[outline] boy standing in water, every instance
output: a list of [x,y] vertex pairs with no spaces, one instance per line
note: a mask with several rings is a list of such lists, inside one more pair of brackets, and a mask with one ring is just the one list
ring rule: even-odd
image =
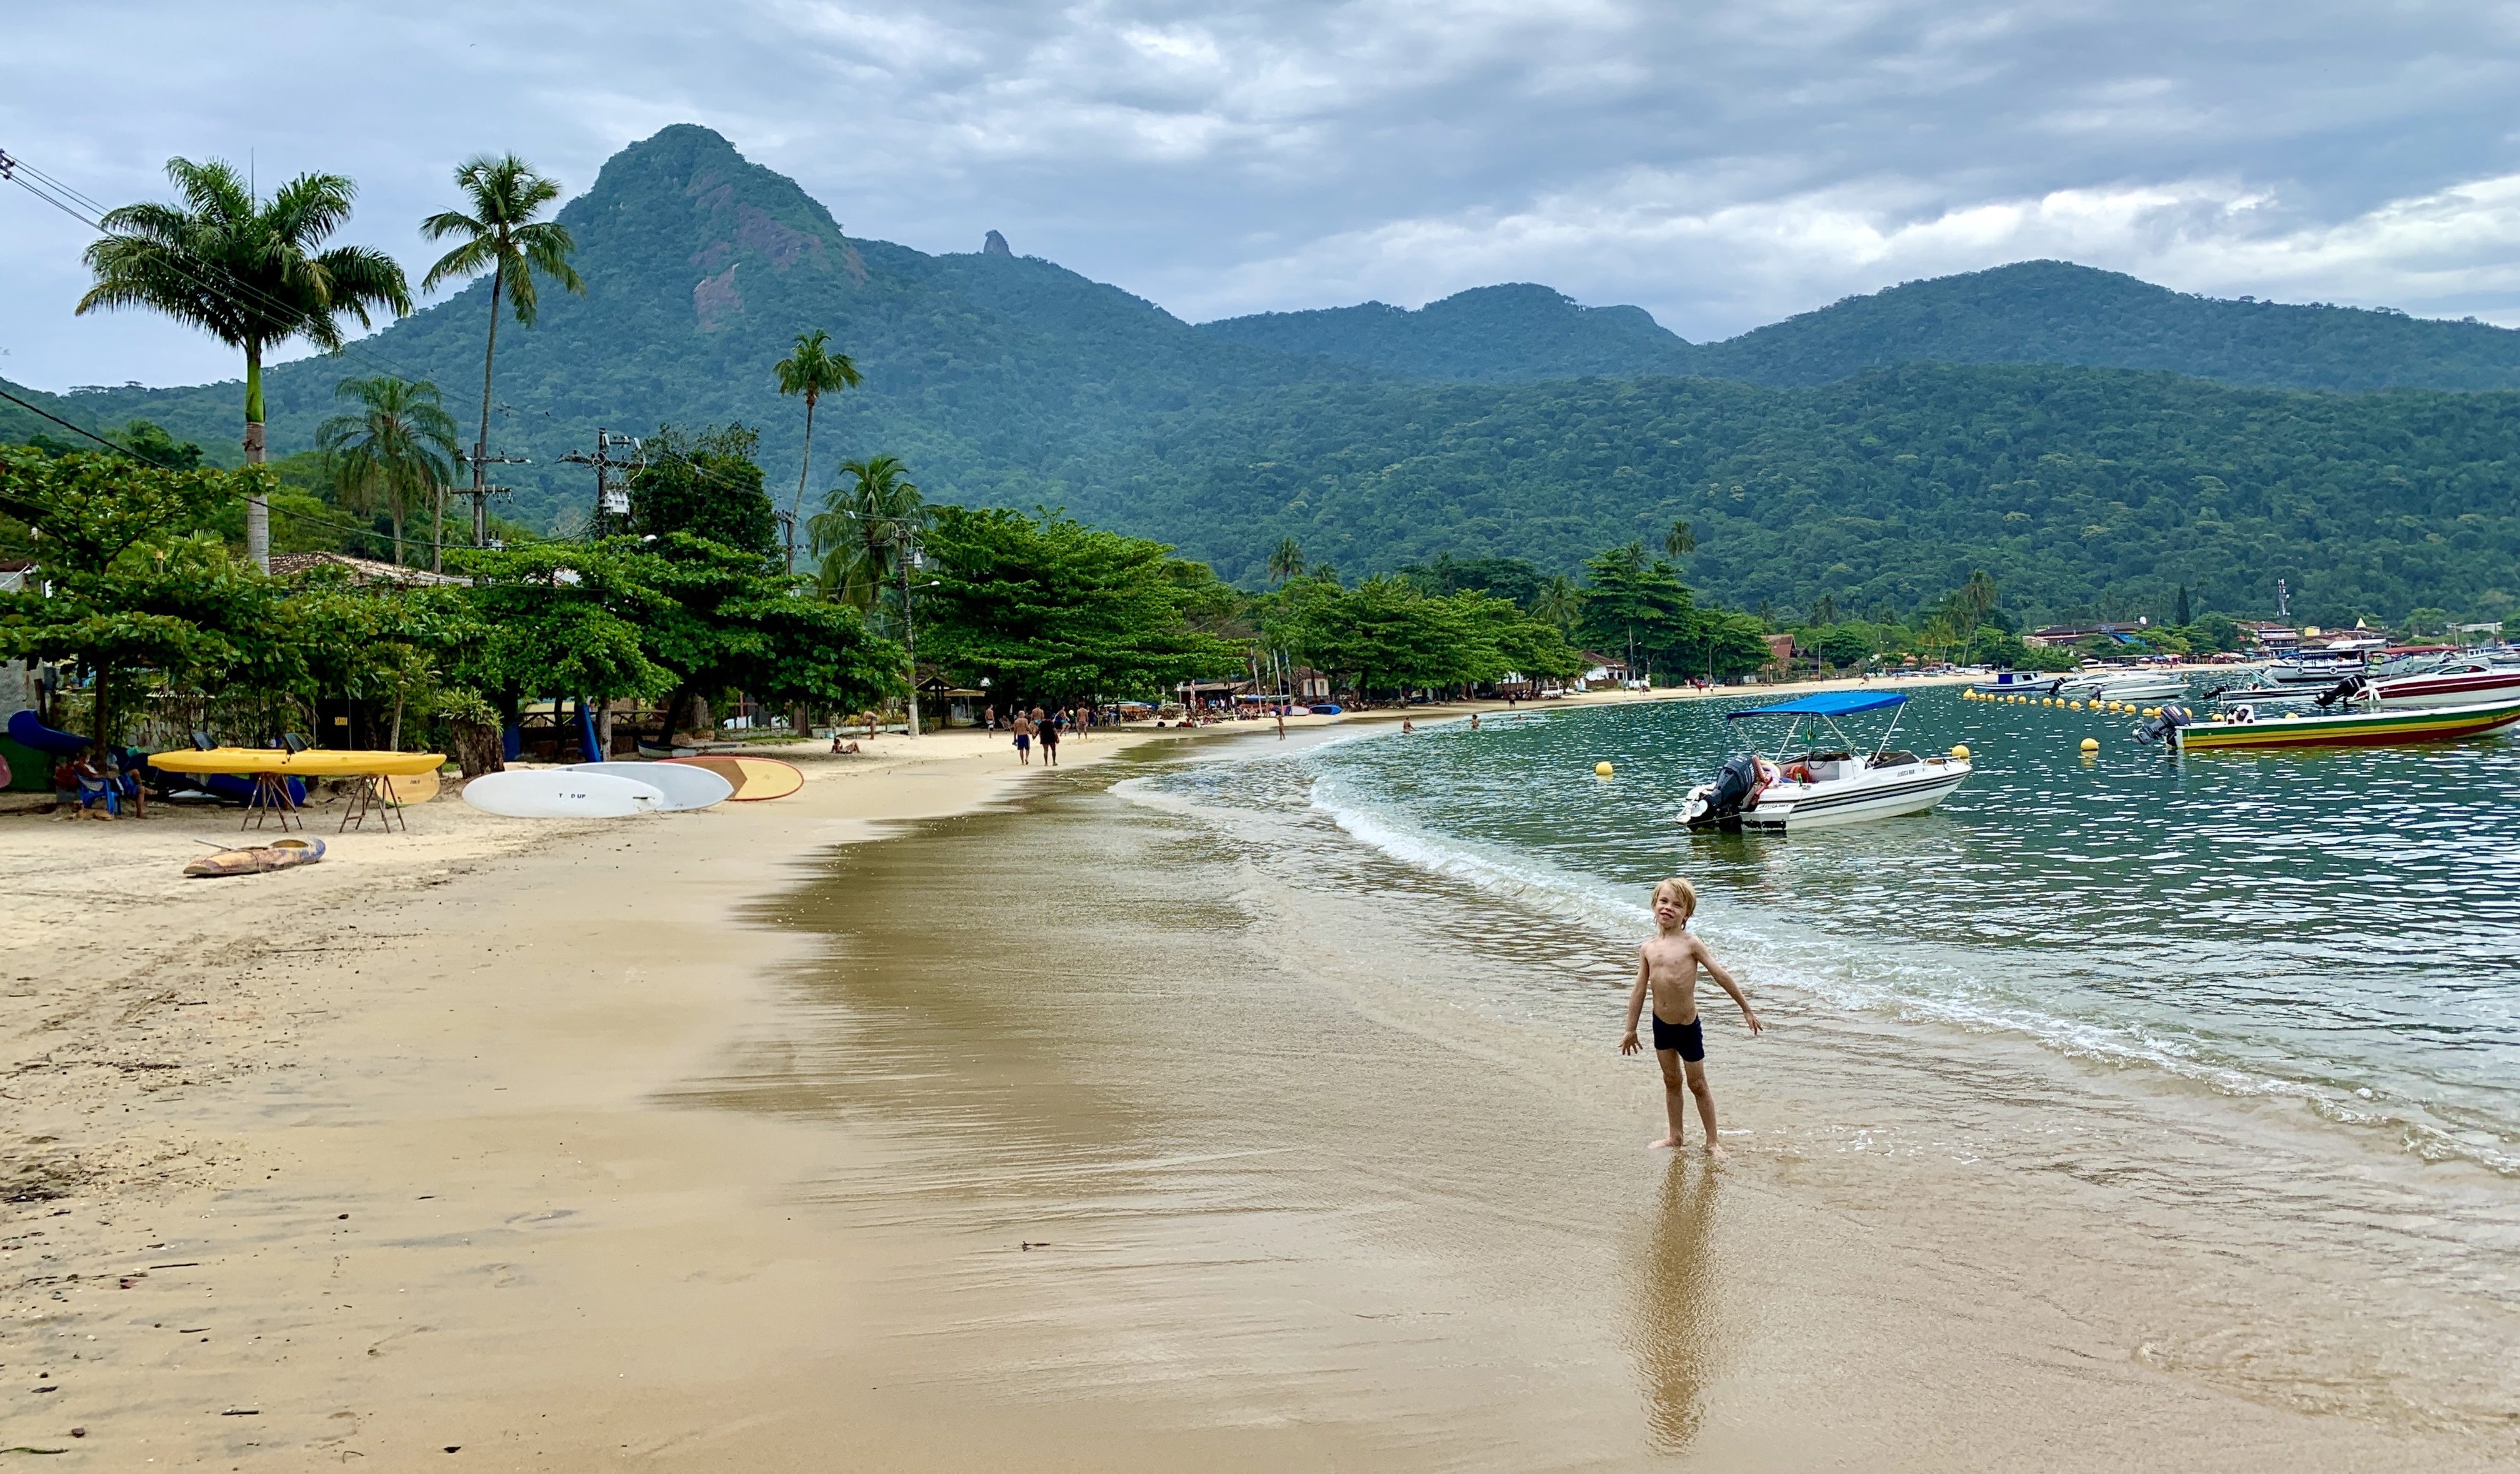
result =
[[1632,1054],[1642,1050],[1637,1028],[1651,988],[1653,1045],[1663,1078],[1669,1136],[1650,1145],[1678,1149],[1682,1144],[1686,1111],[1683,1088],[1695,1097],[1710,1158],[1723,1159],[1712,1096],[1703,1073],[1704,1045],[1695,1000],[1696,975],[1701,964],[1740,1008],[1751,1034],[1761,1034],[1763,1025],[1732,977],[1715,960],[1703,942],[1686,930],[1696,904],[1692,886],[1677,878],[1657,883],[1651,898],[1657,931],[1642,947],[1639,973],[1629,1000],[1621,1053]]

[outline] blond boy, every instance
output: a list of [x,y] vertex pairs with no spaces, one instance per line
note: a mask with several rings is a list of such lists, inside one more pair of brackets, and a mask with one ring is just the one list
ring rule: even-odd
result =
[[1695,999],[1696,975],[1701,965],[1738,1005],[1752,1035],[1762,1033],[1763,1025],[1733,978],[1716,961],[1703,942],[1686,929],[1696,905],[1693,888],[1684,879],[1660,881],[1651,896],[1656,932],[1642,947],[1639,972],[1629,1001],[1621,1053],[1640,1052],[1639,1024],[1650,988],[1654,1050],[1662,1072],[1669,1135],[1650,1144],[1656,1148],[1681,1148],[1686,1111],[1682,1089],[1694,1096],[1711,1158],[1723,1159],[1714,1104],[1703,1071],[1704,1047]]

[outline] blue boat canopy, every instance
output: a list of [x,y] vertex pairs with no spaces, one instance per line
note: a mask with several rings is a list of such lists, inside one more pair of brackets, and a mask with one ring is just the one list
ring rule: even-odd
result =
[[1727,713],[1727,719],[1778,714],[1803,714],[1832,716],[1895,707],[1909,700],[1905,693],[1858,690],[1816,693],[1775,706]]

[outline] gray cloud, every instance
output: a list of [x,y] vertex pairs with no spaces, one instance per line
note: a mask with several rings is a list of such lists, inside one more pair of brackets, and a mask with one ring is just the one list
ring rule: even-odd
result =
[[[68,6],[14,20],[12,86],[0,102],[0,144],[110,203],[158,194],[166,155],[253,157],[265,179],[321,167],[353,174],[366,191],[349,234],[424,263],[415,220],[447,202],[450,165],[470,152],[513,147],[578,188],[611,151],[671,121],[699,120],[806,185],[853,231],[931,250],[975,250],[983,230],[1196,317],[1377,298],[1409,304],[1498,279],[1545,280],[1590,301],[1636,301],[1688,337],[1714,338],[1894,281],[2047,254],[2114,267],[2189,290],[2358,302],[2520,323],[2520,159],[2514,152],[2516,8],[2505,5],[2096,3],[1960,7],[1889,0],[1749,0],[1732,5],[1111,0],[1071,5],[753,0],[715,6],[452,4],[411,16],[319,4]],[[234,373],[224,349],[146,317],[72,320],[84,233],[24,195],[0,192],[0,374],[48,387],[128,379],[169,383]]]

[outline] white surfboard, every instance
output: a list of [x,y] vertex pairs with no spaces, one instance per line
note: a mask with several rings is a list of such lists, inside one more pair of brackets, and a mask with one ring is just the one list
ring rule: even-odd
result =
[[676,810],[702,809],[725,801],[734,793],[733,785],[723,776],[706,767],[665,762],[607,761],[573,764],[568,771],[611,775],[655,788],[665,797],[661,807]]
[[479,810],[504,816],[531,818],[608,818],[658,811],[668,806],[664,794],[656,786],[608,774],[560,770],[510,770],[485,774],[465,784],[463,800]]

